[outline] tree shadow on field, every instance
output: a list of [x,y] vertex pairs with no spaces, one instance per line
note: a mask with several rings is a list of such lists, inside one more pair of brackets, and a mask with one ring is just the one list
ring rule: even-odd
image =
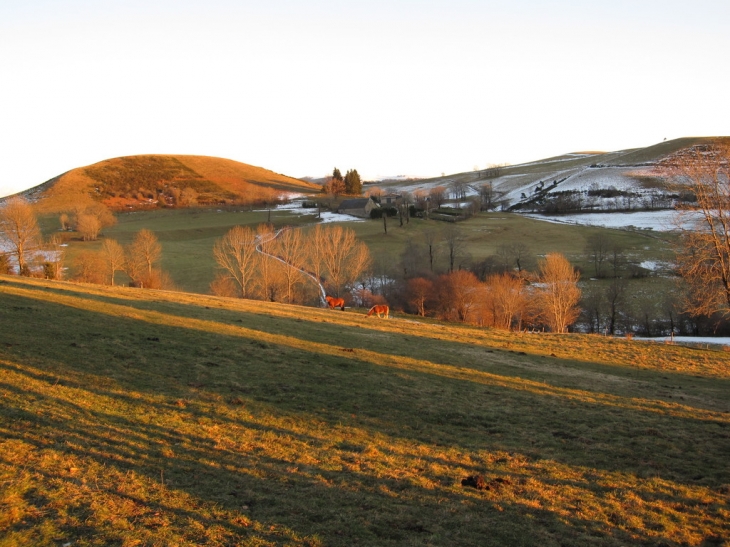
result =
[[[241,327],[273,335],[283,335],[323,344],[332,344],[332,327],[328,318],[333,314],[339,319],[347,317],[350,324],[337,322],[338,339],[346,341],[347,349],[376,350],[384,355],[409,357],[454,366],[544,382],[549,381],[551,385],[617,395],[662,401],[672,403],[689,400],[695,409],[730,411],[730,379],[700,376],[673,370],[638,368],[608,364],[579,362],[562,359],[556,362],[547,355],[532,355],[518,349],[523,339],[507,333],[495,332],[492,347],[465,337],[463,342],[439,339],[415,332],[382,331],[378,329],[379,320],[362,321],[362,315],[353,313],[341,314],[335,311],[304,307],[292,307],[299,313],[285,314],[279,305],[267,302],[234,301],[244,309],[230,308],[232,302],[214,297],[199,296],[202,302],[182,303],[172,300],[169,294],[159,292],[153,300],[148,294],[131,291],[126,297],[118,294],[95,294],[88,294],[82,290],[74,291],[68,288],[42,288],[47,292],[63,295],[73,291],[79,298],[125,306],[165,314],[177,318],[189,318],[234,327]],[[702,397],[692,396],[691,388],[701,386]],[[245,307],[254,307],[257,311],[247,311]],[[481,333],[481,329],[474,328],[474,332]],[[696,359],[702,360],[701,351]]]
[[[716,486],[730,481],[724,455],[730,452],[725,421],[696,419],[567,399],[415,371],[396,370],[359,360],[348,353],[322,355],[241,337],[148,323],[43,303],[43,313],[25,308],[18,312],[33,319],[34,330],[6,324],[11,346],[0,347],[0,356],[9,359],[0,369],[24,379],[12,384],[0,379],[2,390],[18,403],[2,414],[8,422],[2,436],[31,443],[40,451],[52,450],[114,469],[103,491],[120,496],[112,482],[131,469],[153,485],[163,469],[169,488],[186,492],[204,504],[218,504],[232,515],[242,511],[258,524],[289,527],[288,538],[256,528],[256,534],[273,542],[294,541],[295,534],[322,534],[331,545],[403,543],[476,544],[488,536],[497,544],[597,544],[621,544],[662,539],[661,531],[634,531],[630,537],[624,525],[548,511],[529,503],[522,492],[544,461],[555,461],[584,473],[583,467],[671,481],[677,484]],[[513,477],[514,488],[485,492],[464,489],[458,484],[463,475],[481,471]],[[168,492],[159,491],[143,503],[171,513],[180,528],[191,513],[165,502]],[[607,490],[596,481],[571,481],[546,477],[545,484],[582,487],[589,495],[603,500]],[[665,502],[691,505],[678,488],[665,494]],[[233,534],[243,534],[231,515],[223,525]],[[503,454],[504,462],[484,458],[486,454]],[[23,299],[16,299],[19,307],[35,307]]]
[[[595,400],[561,396],[559,392],[547,395],[495,384],[471,382],[413,370],[394,370],[359,360],[356,355],[343,351],[334,356],[312,353],[251,338],[223,335],[76,310],[46,303],[46,323],[39,313],[30,313],[36,329],[13,333],[21,339],[12,350],[33,359],[42,357],[66,369],[95,374],[135,390],[143,389],[177,398],[198,398],[201,394],[216,394],[225,398],[241,397],[267,403],[280,412],[308,413],[330,423],[351,422],[393,435],[473,449],[483,448],[485,441],[497,449],[524,451],[536,457],[551,457],[573,464],[662,476],[672,480],[693,482],[698,475],[694,462],[705,461],[703,475],[726,483],[727,476],[722,458],[717,458],[730,439],[727,420],[716,418],[687,418],[654,408],[648,411]],[[657,454],[674,452],[675,460],[658,461]]]
[[[456,545],[533,545],[536,538],[547,545],[623,545],[638,538],[623,529],[576,516],[566,518],[520,501],[519,493],[526,481],[513,474],[514,484],[502,490],[479,491],[459,487],[449,475],[439,476],[428,489],[408,478],[378,475],[374,469],[333,468],[321,463],[303,464],[294,452],[278,458],[255,439],[229,444],[217,442],[209,435],[181,432],[173,415],[180,415],[183,422],[192,417],[185,409],[166,409],[143,400],[142,408],[172,422],[168,427],[149,422],[143,411],[136,415],[104,412],[32,389],[37,383],[28,377],[29,390],[3,384],[1,389],[8,394],[29,397],[43,404],[41,413],[14,407],[3,430],[4,442],[15,439],[32,446],[24,463],[34,467],[36,483],[25,499],[38,504],[36,515],[58,515],[57,493],[74,492],[74,506],[69,510],[79,525],[62,524],[63,540],[142,534],[140,529],[165,525],[164,538],[202,541],[203,536],[193,536],[191,523],[224,529],[223,540],[255,538],[277,544],[301,542],[318,534],[329,545],[449,544]],[[279,440],[284,444],[296,437],[298,450],[333,450],[325,437],[306,436],[279,428]],[[130,500],[136,508],[132,529],[117,518],[105,523],[101,517],[108,516],[99,505],[120,506]],[[423,465],[417,450],[402,459],[402,466]],[[7,454],[0,450],[0,466],[8,463]],[[60,455],[48,466],[48,453]],[[81,473],[66,464],[81,466]],[[646,535],[645,542],[657,539]],[[26,522],[16,528],[34,524]]]

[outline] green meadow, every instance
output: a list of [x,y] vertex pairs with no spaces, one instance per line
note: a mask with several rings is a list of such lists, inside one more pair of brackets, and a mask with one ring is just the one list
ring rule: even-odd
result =
[[[512,333],[405,318],[378,321],[363,314],[172,292],[93,286],[0,275],[0,546],[208,545],[212,546],[493,545],[517,546],[727,545],[730,534],[730,373],[727,350],[705,350],[596,336]],[[168,237],[160,237],[169,253],[173,242],[195,246],[194,237],[171,238],[184,229],[178,219],[169,219]],[[212,217],[190,230],[225,231],[224,217]],[[134,222],[121,219],[115,234],[135,232]],[[468,476],[482,476],[481,489],[461,484]],[[160,217],[156,232],[164,234],[165,219]]]
[[[593,269],[585,254],[586,240],[593,234],[602,232],[607,234],[624,248],[627,256],[635,261],[649,260],[666,261],[671,258],[671,235],[642,230],[629,231],[544,222],[509,213],[481,213],[466,221],[452,224],[432,220],[412,219],[401,227],[397,218],[389,218],[386,234],[381,219],[346,223],[370,249],[376,266],[389,268],[397,274],[402,256],[408,245],[424,246],[426,231],[441,233],[454,228],[463,242],[461,255],[467,257],[464,263],[480,261],[495,253],[502,244],[524,243],[536,258],[550,252],[560,252],[589,275]],[[169,272],[177,287],[184,291],[207,293],[216,273],[212,253],[214,242],[235,225],[247,225],[253,227],[270,220],[275,227],[290,226],[312,227],[318,220],[312,215],[299,215],[284,211],[251,211],[243,209],[210,209],[196,208],[130,212],[117,215],[118,223],[104,231],[103,236],[115,239],[124,245],[131,242],[135,233],[144,228],[154,231],[163,247],[162,268]],[[82,242],[69,233],[68,263],[72,264],[74,256],[83,249],[98,249],[102,242]],[[447,271],[446,245],[440,235],[436,265],[439,271]],[[45,215],[40,221],[44,231],[48,235],[58,228],[58,217]]]

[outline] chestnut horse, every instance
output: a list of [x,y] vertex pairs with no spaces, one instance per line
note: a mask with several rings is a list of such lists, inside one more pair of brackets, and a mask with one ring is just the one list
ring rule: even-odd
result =
[[383,318],[381,316],[383,313],[385,318],[389,318],[389,305],[375,305],[368,311],[367,316],[371,316],[372,314],[376,314],[379,318]]
[[345,302],[343,298],[335,298],[330,296],[326,296],[325,298],[329,307],[333,309],[336,307],[340,307],[340,308],[343,312],[345,309]]

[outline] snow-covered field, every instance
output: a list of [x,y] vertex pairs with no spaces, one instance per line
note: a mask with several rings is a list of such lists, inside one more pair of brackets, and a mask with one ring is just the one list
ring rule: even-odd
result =
[[674,210],[662,210],[660,211],[647,211],[627,213],[620,212],[606,213],[589,213],[558,215],[550,215],[528,214],[524,215],[534,219],[558,223],[573,224],[611,228],[632,228],[659,231],[671,231],[676,230],[675,219],[676,214]]

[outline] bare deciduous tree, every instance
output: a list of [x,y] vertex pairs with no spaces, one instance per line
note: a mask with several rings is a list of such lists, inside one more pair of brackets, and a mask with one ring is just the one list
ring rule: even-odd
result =
[[47,252],[46,261],[46,277],[50,279],[62,279],[63,267],[65,256],[65,251],[64,240],[57,234],[50,237],[45,247]]
[[150,288],[161,280],[160,273],[155,271],[155,267],[160,260],[162,248],[153,232],[147,229],[143,229],[138,232],[133,241],[127,248],[127,272],[134,282],[144,287]]
[[445,202],[446,198],[447,191],[445,187],[441,186],[436,186],[429,191],[429,196],[432,207],[436,208],[441,206]]
[[443,235],[447,250],[449,263],[449,272],[453,272],[464,252],[465,246],[463,235],[454,225],[450,225],[444,230]]
[[498,201],[501,195],[494,190],[492,182],[488,182],[479,186],[480,209],[483,211],[490,211],[497,208]]
[[[673,186],[693,193],[695,200],[678,205],[679,220],[678,225],[683,231],[680,245],[677,250],[678,271],[689,287],[683,303],[684,310],[694,316],[718,313],[730,318],[730,145],[715,144],[704,147],[695,147],[691,152],[679,157],[670,169]],[[692,224],[692,229],[683,229],[688,223]]]
[[464,322],[470,321],[481,300],[481,284],[473,273],[465,270],[458,270],[441,276],[437,279],[437,296],[442,317],[448,320]]
[[83,213],[77,216],[76,229],[82,237],[84,241],[94,241],[97,239],[102,227],[99,218],[95,215]]
[[461,180],[456,180],[451,183],[451,192],[453,197],[458,200],[465,199],[468,186],[465,181]]
[[441,238],[440,234],[437,230],[433,229],[428,229],[423,232],[424,240],[428,250],[428,255],[430,271],[433,273],[434,271],[434,261],[437,255],[438,249],[438,243]]
[[251,283],[255,262],[257,238],[256,233],[249,227],[236,226],[227,232],[225,236],[215,242],[213,252],[216,262],[224,271],[224,275],[228,276],[236,285],[239,298],[249,298],[249,287]]
[[0,274],[7,274],[11,273],[11,269],[12,269],[10,261],[8,257],[7,253],[0,253]]
[[513,325],[519,330],[522,316],[527,304],[527,299],[524,280],[509,274],[498,274],[489,277],[486,282],[487,289],[486,293],[487,303],[487,308],[491,313],[493,326],[501,329],[510,330]]
[[23,197],[15,197],[7,200],[4,206],[0,208],[0,236],[7,241],[11,249],[11,253],[15,255],[18,266],[18,270],[21,275],[30,275],[30,269],[28,265],[28,254],[38,248],[41,238],[36,218],[31,206]]
[[96,252],[87,250],[77,254],[74,261],[75,271],[74,279],[83,282],[101,284],[104,282],[104,278],[105,266],[102,258],[100,254]]
[[276,254],[286,264],[281,264],[284,283],[284,290],[286,302],[291,303],[295,302],[296,298],[296,285],[303,281],[303,276],[300,270],[304,267],[306,260],[306,250],[300,229],[286,229],[281,232],[276,240]]
[[[84,206],[79,204],[72,210],[72,219],[71,224],[73,228],[81,233],[85,240],[95,240],[104,228],[115,225],[117,221],[111,210],[102,203],[92,203],[94,204]],[[68,215],[64,213],[60,219],[62,225],[69,225],[69,220]],[[91,222],[90,217],[96,218],[96,222]]]
[[608,330],[611,335],[615,334],[620,310],[625,298],[627,287],[626,281],[615,276],[611,283],[605,290],[605,298],[608,305],[608,312],[607,316],[608,322]]
[[433,282],[428,279],[420,277],[408,279],[407,288],[407,295],[408,303],[415,308],[420,316],[426,316],[426,306],[433,298],[434,289]]
[[502,244],[497,247],[497,256],[504,267],[506,271],[513,271],[516,266],[519,274],[522,274],[524,270],[534,264],[534,259],[528,246],[522,242],[514,242],[512,243]]
[[627,261],[625,251],[625,247],[618,241],[614,240],[611,244],[608,256],[608,261],[612,268],[614,278],[615,277],[619,277],[619,273],[621,268],[626,265]]
[[275,234],[273,228],[270,224],[261,224],[257,227],[256,234],[258,247],[262,254],[257,257],[256,265],[258,273],[258,292],[263,300],[276,301],[279,290],[279,275],[280,269],[276,260],[267,255],[274,254],[276,245],[275,240]]
[[100,250],[100,255],[105,265],[106,273],[106,280],[111,286],[115,286],[115,274],[119,271],[124,271],[126,259],[124,249],[116,240],[110,239],[105,239]]
[[355,281],[370,265],[370,256],[368,248],[361,242],[357,242],[354,230],[338,226],[325,227],[317,233],[318,240],[312,241],[313,245],[318,246],[318,252],[321,258],[322,270],[327,276],[327,284],[334,295],[339,297],[346,285]]
[[603,232],[598,232],[588,237],[586,241],[585,251],[594,265],[595,276],[598,278],[604,277],[603,267],[604,263],[609,256],[612,243],[610,239]]
[[540,264],[540,288],[538,294],[538,299],[543,319],[554,332],[563,333],[567,331],[567,327],[573,323],[580,313],[579,303],[581,292],[577,285],[579,274],[562,254],[550,252]]

